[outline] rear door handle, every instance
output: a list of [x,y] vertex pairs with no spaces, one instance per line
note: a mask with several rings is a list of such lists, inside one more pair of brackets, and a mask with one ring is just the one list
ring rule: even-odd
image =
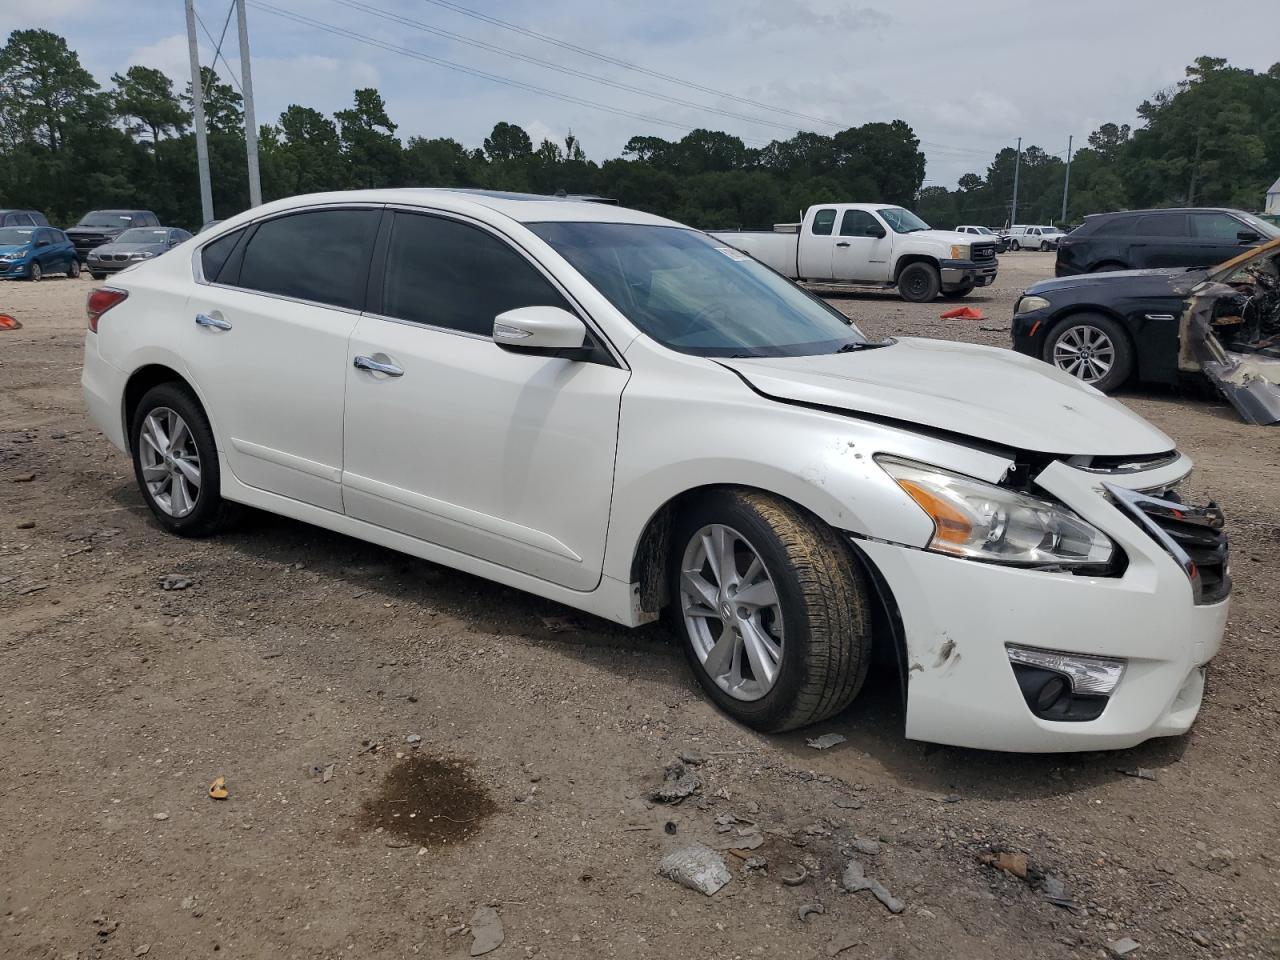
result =
[[379,361],[367,356],[356,356],[352,362],[355,368],[384,374],[393,377],[399,377],[403,375],[403,369],[393,363]]
[[221,330],[228,330],[232,329],[232,323],[222,318],[202,313],[197,313],[195,317],[195,323],[200,326]]

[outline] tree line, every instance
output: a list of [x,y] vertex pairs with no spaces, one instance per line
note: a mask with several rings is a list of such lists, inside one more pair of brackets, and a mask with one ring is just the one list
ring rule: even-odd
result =
[[[902,120],[869,123],[830,134],[803,132],[756,149],[728,133],[698,128],[677,141],[638,135],[627,141],[621,157],[595,162],[572,133],[536,145],[521,126],[499,121],[479,148],[448,138],[400,137],[378,90],[355,90],[351,106],[330,115],[293,103],[259,132],[263,199],[323,190],[401,186],[454,186],[546,193],[593,193],[704,228],[757,227],[796,219],[803,207],[829,199],[869,200],[911,206],[940,227],[962,222],[998,225],[1007,221],[1015,155],[1011,146],[999,150],[985,172],[961,176],[956,189],[923,185],[926,159],[914,130]],[[71,223],[88,209],[110,207],[152,208],[166,224],[197,227],[200,218],[190,82],[179,88],[159,69],[138,65],[113,75],[104,90],[63,38],[44,29],[13,31],[0,51],[0,205],[42,209],[54,223]],[[1189,203],[1257,208],[1266,187],[1280,171],[1280,63],[1261,75],[1206,56],[1188,68],[1186,80],[1139,106],[1140,128],[1104,123],[1072,161],[1069,220],[1104,210]],[[207,123],[216,217],[227,217],[249,206],[241,98],[233,86],[205,67],[200,89]],[[1032,145],[1021,154],[1019,221],[1048,223],[1061,215],[1063,159]]]

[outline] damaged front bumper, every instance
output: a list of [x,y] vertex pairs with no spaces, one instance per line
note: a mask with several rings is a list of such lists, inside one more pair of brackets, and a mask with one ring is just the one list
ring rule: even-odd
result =
[[[1103,487],[1105,482],[1136,490],[1166,487],[1188,471],[1189,461],[1184,457],[1156,471],[1103,477],[1056,462],[1041,473],[1036,482],[1112,538],[1128,561],[1120,576],[1098,576],[1025,569],[960,559],[894,544],[860,541],[858,545],[876,566],[897,602],[906,647],[907,699],[906,735],[914,739],[985,749],[1030,752],[1076,751],[1131,747],[1151,738],[1188,731],[1200,708],[1207,664],[1220,647],[1227,617],[1229,581],[1223,563],[1221,595],[1201,592],[1180,560]],[[1027,670],[1051,670],[1055,662],[1072,686],[1060,712],[1037,710],[1033,699],[1040,687],[1028,687]],[[1111,687],[1075,681],[1072,675],[1106,674],[1108,663],[1120,664]]]

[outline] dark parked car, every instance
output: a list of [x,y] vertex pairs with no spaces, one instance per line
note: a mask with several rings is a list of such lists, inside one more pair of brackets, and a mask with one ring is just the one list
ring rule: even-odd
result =
[[15,226],[47,226],[48,222],[44,214],[38,211],[32,210],[8,209],[0,209],[0,227]]
[[96,210],[85,214],[77,225],[65,231],[74,244],[81,263],[86,263],[89,251],[120,236],[124,231],[136,227],[160,227],[160,221],[153,212],[145,210]]
[[1059,242],[1055,273],[1059,277],[1092,272],[1185,266],[1207,266],[1222,262],[1260,243],[1280,236],[1280,229],[1254,215],[1236,210],[1217,208],[1180,208],[1132,211],[1093,215]]
[[0,278],[40,280],[49,273],[63,273],[72,278],[79,277],[80,265],[72,244],[61,230],[45,226],[12,226],[0,228]]
[[1016,303],[1012,327],[1013,349],[1047,362],[1105,392],[1112,392],[1134,376],[1141,381],[1173,384],[1184,376],[1204,372],[1193,342],[1183,342],[1189,331],[1204,341],[1206,332],[1223,348],[1241,355],[1280,359],[1280,242],[1280,238],[1214,267],[1177,267],[1080,275],[1043,281],[1028,288]]
[[117,272],[137,263],[161,255],[193,235],[182,228],[160,227],[134,227],[124,232],[112,242],[101,245],[88,253],[86,265],[94,279],[103,279],[106,274]]

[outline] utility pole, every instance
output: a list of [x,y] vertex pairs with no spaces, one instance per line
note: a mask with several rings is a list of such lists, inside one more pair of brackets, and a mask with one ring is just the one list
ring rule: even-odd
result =
[[202,213],[202,224],[214,219],[206,125],[203,100],[203,79],[201,75],[196,30],[194,0],[185,0],[186,18],[191,76],[192,109],[196,140]]
[[255,116],[245,0],[235,0],[237,11],[241,68],[241,82],[244,107],[244,115],[248,170],[248,182],[251,206],[256,207],[262,203],[258,148],[258,132]]
[[1064,224],[1067,220],[1068,201],[1071,160],[1072,158],[1073,135],[1069,135],[1069,139],[1066,162],[1066,168],[1064,178],[1063,198],[1061,220]]
[[1016,223],[1020,166],[1021,146],[1021,136],[1017,141],[1017,153],[1015,161],[1015,171],[1013,189],[1013,195],[1011,213],[1010,228]]

